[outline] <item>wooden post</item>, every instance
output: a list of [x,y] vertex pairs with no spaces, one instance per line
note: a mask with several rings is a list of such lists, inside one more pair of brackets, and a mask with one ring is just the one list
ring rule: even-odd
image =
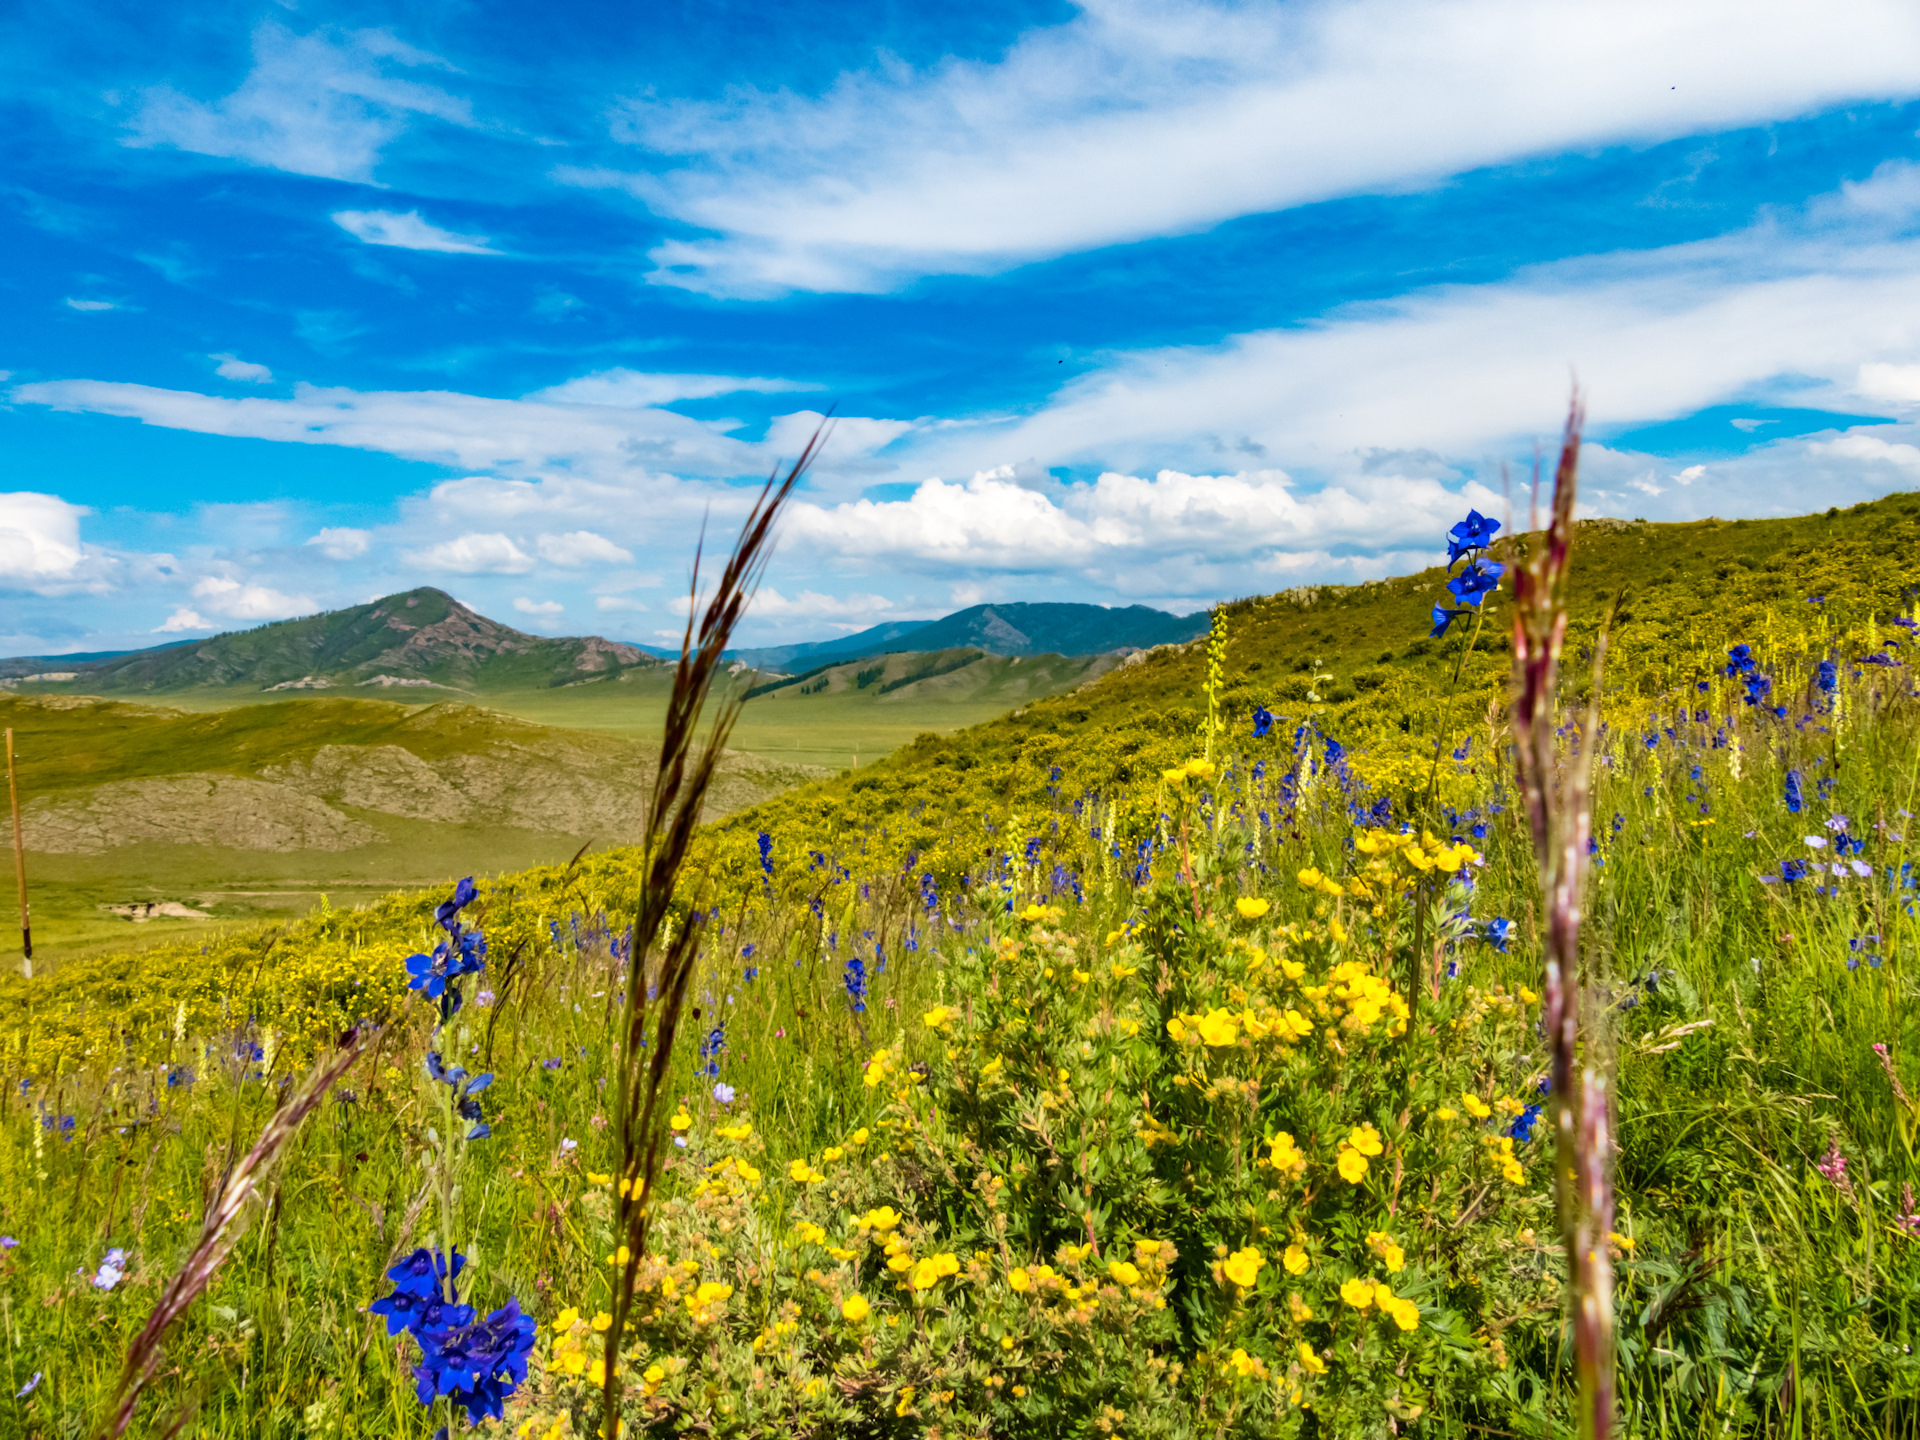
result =
[[7,728],[5,732],[5,742],[14,852],[22,933],[23,957],[22,973],[27,980],[32,978],[32,947],[29,903],[28,898],[22,829],[16,783],[13,741],[13,729]]

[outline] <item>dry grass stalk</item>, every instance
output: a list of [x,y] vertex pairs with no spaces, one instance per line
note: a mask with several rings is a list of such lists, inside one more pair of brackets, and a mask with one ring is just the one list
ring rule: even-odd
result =
[[1601,1440],[1612,1433],[1614,1414],[1614,1344],[1611,1265],[1607,1245],[1612,1219],[1610,1100],[1604,1048],[1590,1020],[1583,1026],[1579,946],[1591,826],[1591,780],[1606,641],[1604,627],[1594,642],[1592,695],[1580,723],[1577,749],[1563,756],[1556,752],[1559,672],[1568,619],[1566,595],[1584,408],[1576,391],[1570,410],[1556,474],[1550,521],[1536,550],[1515,571],[1513,738],[1519,784],[1534,843],[1545,918],[1543,1016],[1550,1044],[1557,1208],[1567,1262],[1579,1397],[1578,1434],[1582,1440]]
[[617,1359],[645,1249],[651,1198],[659,1170],[665,1117],[661,1109],[679,1023],[703,932],[698,902],[686,905],[684,923],[672,929],[667,922],[704,800],[743,702],[737,693],[722,700],[703,741],[697,735],[724,654],[771,556],[774,525],[796,484],[814,461],[831,428],[824,420],[783,479],[776,470],[758,497],[705,607],[700,604],[700,550],[696,552],[690,587],[691,606],[662,734],[660,759],[641,845],[643,881],[624,976],[615,1123],[621,1152],[616,1233],[624,1236],[628,1255],[613,1297],[612,1322],[604,1337],[605,1370],[602,1434],[615,1435],[620,1381]]
[[[98,1435],[114,1440],[128,1430],[141,1392],[156,1372],[163,1357],[161,1343],[170,1328],[208,1286],[239,1238],[238,1221],[245,1207],[307,1117],[360,1056],[376,1029],[366,1027],[317,1067],[270,1119],[252,1149],[232,1171],[205,1217],[200,1238],[182,1269],[169,1281],[142,1331],[129,1346],[114,1404]],[[174,1426],[175,1431],[186,1422],[184,1416]]]

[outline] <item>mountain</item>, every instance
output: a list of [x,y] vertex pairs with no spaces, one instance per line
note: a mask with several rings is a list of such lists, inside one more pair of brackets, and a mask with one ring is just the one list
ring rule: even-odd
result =
[[1087,656],[1189,641],[1207,632],[1207,612],[1182,617],[1143,606],[1112,608],[1080,603],[1012,603],[974,606],[931,622],[887,622],[850,636],[824,642],[731,652],[733,657],[762,670],[792,671],[886,654],[970,648],[1001,656],[1041,655]]
[[70,656],[10,662],[11,684],[35,683],[34,676],[56,674],[62,679],[38,681],[93,693],[162,692],[193,689],[308,690],[360,688],[468,691],[559,686],[631,666],[655,667],[659,662],[633,646],[596,637],[550,638],[526,634],[483,617],[439,589],[424,587],[363,605],[194,641],[99,658]]

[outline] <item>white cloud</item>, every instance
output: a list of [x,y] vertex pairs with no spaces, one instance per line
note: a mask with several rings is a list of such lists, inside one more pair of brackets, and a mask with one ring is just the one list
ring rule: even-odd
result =
[[75,579],[85,558],[80,536],[80,517],[91,512],[85,507],[73,505],[54,495],[34,492],[0,493],[0,585],[38,586]]
[[86,313],[111,311],[121,308],[114,302],[103,300],[68,297],[64,302],[71,310]]
[[582,530],[563,534],[541,534],[536,543],[536,551],[541,559],[560,568],[578,569],[593,564],[632,564],[634,558],[632,553],[592,531]]
[[394,75],[395,68],[447,67],[435,57],[408,47],[382,31],[362,31],[339,37],[318,33],[300,36],[271,21],[253,31],[253,68],[238,89],[221,100],[204,104],[164,86],[148,91],[123,143],[141,147],[172,147],[299,174],[351,181],[369,181],[382,149],[403,133],[414,116],[426,116],[469,127],[473,122],[466,102],[437,88]]
[[216,628],[190,607],[180,606],[175,609],[162,624],[154,628],[151,633],[174,633],[178,632],[210,630]]
[[647,373],[615,368],[580,377],[530,394],[526,399],[550,403],[633,408],[662,405],[682,400],[708,398],[737,393],[776,393],[822,389],[818,384],[773,378],[694,374]]
[[596,598],[596,609],[601,612],[643,612],[650,608],[641,601],[628,597],[616,595],[601,595]]
[[547,601],[536,602],[529,598],[523,596],[516,598],[513,602],[514,609],[519,613],[533,616],[552,617],[560,615],[564,610],[564,605],[559,602]]
[[470,468],[580,466],[616,474],[657,473],[733,476],[762,469],[761,451],[698,421],[662,409],[572,405],[478,396],[446,391],[368,392],[296,384],[292,399],[234,398],[107,381],[63,380],[17,386],[9,393],[17,401],[65,410],[118,415],[169,428],[297,443],[342,445]]
[[194,584],[190,593],[196,601],[216,615],[239,620],[268,621],[315,613],[320,607],[311,597],[287,595],[268,587],[217,575],[203,578]]
[[370,535],[368,531],[349,527],[325,527],[306,541],[305,545],[318,547],[328,558],[338,561],[352,560],[366,554],[370,547]]
[[264,365],[242,360],[230,353],[211,353],[208,358],[218,362],[215,373],[222,378],[251,383],[267,383],[273,379],[271,369]]
[[1920,405],[1920,364],[1867,363],[1859,367],[1858,388],[1868,399],[1904,405]]
[[1230,218],[1341,196],[1423,186],[1464,171],[1569,150],[1640,144],[1794,117],[1851,100],[1904,99],[1919,91],[1920,12],[1903,0],[1838,0],[1813,8],[1797,0],[1619,0],[1593,7],[1538,0],[1254,0],[1216,4],[1155,0],[1090,0],[1070,22],[1032,30],[995,62],[948,62],[919,73],[892,61],[866,74],[843,75],[822,97],[743,91],[715,104],[631,100],[615,135],[683,164],[655,175],[563,168],[562,181],[628,188],[655,209],[715,233],[717,238],[667,241],[654,249],[654,280],[722,294],[884,289],[921,274],[980,272],[1020,261],[1209,227]]
[[1432,476],[1355,472],[1305,495],[1279,470],[1202,477],[1166,470],[1151,478],[1109,472],[1090,485],[1067,485],[1002,467],[958,484],[928,479],[905,501],[862,500],[828,507],[802,502],[791,513],[788,530],[794,545],[843,557],[886,556],[893,564],[933,570],[1069,573],[1104,582],[1184,554],[1211,566],[1263,561],[1274,552],[1325,553],[1333,546],[1426,550],[1466,504],[1497,508],[1499,497],[1476,483],[1447,485]]
[[466,574],[521,574],[531,569],[535,562],[503,533],[470,533],[435,545],[423,550],[408,552],[408,562],[432,570]]
[[485,236],[462,235],[442,229],[424,220],[417,210],[405,212],[343,210],[332,214],[333,222],[365,243],[422,251],[465,254],[497,255],[501,252],[490,247]]

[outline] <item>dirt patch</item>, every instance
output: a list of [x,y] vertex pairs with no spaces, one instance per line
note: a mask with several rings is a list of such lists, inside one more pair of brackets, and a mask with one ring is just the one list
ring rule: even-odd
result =
[[118,915],[136,924],[164,918],[203,919],[211,918],[210,912],[191,908],[178,902],[170,901],[159,901],[101,905],[102,910]]

